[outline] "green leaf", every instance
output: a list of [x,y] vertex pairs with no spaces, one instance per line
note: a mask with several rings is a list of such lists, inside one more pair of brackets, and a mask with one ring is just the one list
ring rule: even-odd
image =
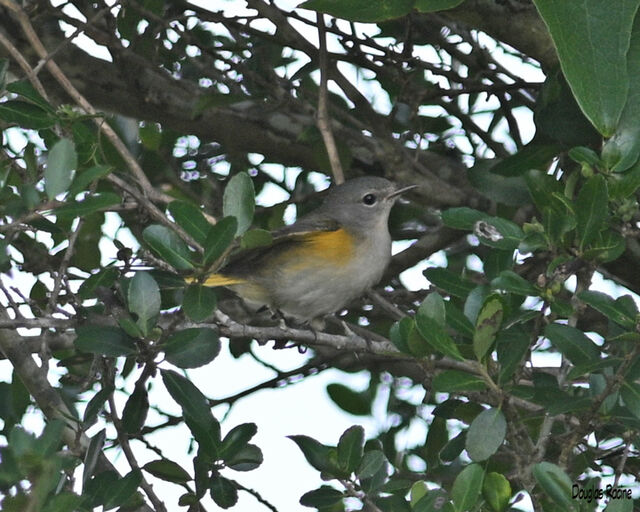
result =
[[205,265],[210,265],[217,261],[224,253],[233,241],[238,230],[238,220],[234,217],[225,217],[209,229],[204,245],[204,251],[203,260]]
[[368,391],[360,392],[355,391],[344,385],[336,383],[327,385],[327,392],[332,401],[343,410],[351,414],[356,415],[365,416],[371,414],[371,407],[372,397]]
[[221,459],[231,459],[240,453],[257,432],[257,426],[253,423],[246,423],[235,426],[224,438],[221,447]]
[[624,381],[620,389],[620,394],[625,406],[636,418],[640,419],[640,384],[635,382],[628,382]]
[[0,119],[9,123],[13,123],[22,128],[38,130],[48,128],[52,126],[56,123],[56,119],[40,107],[33,104],[19,100],[12,100],[0,104]]
[[471,281],[447,269],[435,267],[427,269],[423,272],[424,276],[433,284],[444,291],[454,296],[461,298],[466,298],[469,293],[477,286]]
[[389,336],[390,340],[399,351],[408,354],[413,354],[409,345],[409,339],[412,329],[415,329],[415,324],[412,318],[406,317],[394,323],[390,329]]
[[209,487],[211,496],[214,502],[220,507],[224,509],[228,509],[236,504],[238,499],[237,489],[233,481],[219,475],[214,474],[211,478]]
[[422,496],[411,508],[411,512],[454,512],[454,508],[449,499],[449,495],[442,489],[434,489],[428,491],[426,495]]
[[196,368],[207,364],[217,357],[220,351],[221,346],[217,330],[210,328],[190,328],[178,331],[171,335],[162,346],[167,361],[181,368]]
[[118,480],[112,485],[108,486],[109,492],[107,497],[104,502],[104,510],[112,509],[119,506],[125,505],[138,489],[142,480],[142,475],[140,470],[134,469],[124,477]]
[[73,141],[63,138],[56,142],[49,152],[47,158],[47,164],[44,173],[45,190],[50,200],[67,191],[72,181],[74,172],[77,167],[77,155]]
[[70,194],[74,195],[86,190],[91,183],[109,174],[113,171],[113,167],[102,165],[96,165],[76,175],[70,187]]
[[191,476],[177,463],[165,458],[149,462],[141,468],[156,477],[169,482],[178,483],[185,483],[191,480]]
[[161,370],[161,374],[164,384],[172,398],[180,405],[184,413],[199,426],[203,428],[209,428],[211,423],[212,416],[209,403],[207,399],[193,383],[185,377],[172,370]]
[[82,476],[82,483],[83,493],[86,489],[86,486],[93,475],[99,458],[102,453],[102,450],[106,436],[106,431],[103,429],[98,432],[90,439],[88,448],[87,448],[83,462],[84,464]]
[[359,425],[354,425],[345,431],[340,438],[337,448],[338,465],[348,473],[354,472],[362,462],[365,437],[364,429]]
[[251,249],[257,247],[264,247],[269,245],[273,242],[273,237],[270,231],[262,229],[251,229],[246,231],[242,237],[240,245],[241,249]]
[[129,311],[137,316],[137,324],[145,337],[156,322],[155,321],[160,312],[161,300],[159,288],[154,278],[147,272],[138,271],[130,281],[127,292],[127,299]]
[[304,506],[320,508],[329,507],[341,502],[341,500],[345,497],[343,493],[337,490],[327,486],[321,486],[320,488],[306,493],[300,498],[300,504]]
[[353,0],[346,2],[339,0],[308,0],[298,6],[300,8],[313,10],[347,20],[366,23],[373,23],[401,17],[406,15],[412,10],[415,0],[379,0],[375,2],[371,2],[368,0]]
[[571,499],[571,492],[572,482],[568,475],[558,466],[549,462],[542,462],[537,464],[533,467],[532,474],[546,495],[556,502],[560,506],[564,507],[564,510],[571,511],[576,510],[576,507]]
[[357,475],[360,480],[371,478],[382,468],[383,468],[387,460],[382,451],[376,450],[371,450],[364,453],[361,463],[356,472]]
[[429,345],[440,353],[458,360],[464,360],[455,342],[446,332],[444,328],[431,318],[424,315],[418,315],[416,318],[416,326],[420,334]]
[[540,143],[534,140],[522,148],[516,153],[500,161],[491,168],[491,172],[497,175],[508,176],[519,176],[523,175],[532,169],[545,169],[552,160],[562,150],[561,145],[545,143]]
[[454,329],[464,336],[467,337],[472,337],[475,329],[474,326],[459,308],[454,305],[451,301],[445,301],[446,317],[446,322],[448,326]]
[[481,494],[484,476],[484,469],[478,464],[470,464],[459,473],[454,482],[452,487],[451,494],[456,512],[465,512],[473,509],[479,499]]
[[471,424],[467,433],[465,447],[469,456],[473,461],[478,462],[486,460],[497,451],[502,444],[505,438],[507,424],[504,416],[500,409],[494,408],[490,408],[485,410],[476,417]]
[[504,308],[501,297],[493,293],[486,298],[476,320],[475,331],[473,338],[473,344],[474,352],[478,360],[482,360],[493,345],[497,334],[502,324],[502,320],[504,313]]
[[473,230],[474,225],[479,221],[487,217],[486,213],[467,207],[458,207],[452,208],[443,211],[441,215],[443,223],[447,226],[452,228],[464,230]]
[[634,512],[634,499],[611,499],[608,503],[603,512]]
[[538,291],[534,286],[521,276],[510,270],[505,270],[500,272],[499,276],[491,281],[491,285],[492,289],[500,290],[518,295],[527,296],[538,296]]
[[118,328],[109,326],[85,325],[76,328],[76,332],[77,336],[74,342],[74,346],[81,351],[110,357],[127,356],[136,353],[137,349],[135,344],[131,338],[127,336],[125,332]]
[[605,316],[610,320],[628,329],[635,329],[636,320],[634,316],[629,315],[625,309],[611,297],[603,292],[588,290],[579,293],[578,298],[582,301],[596,310]]
[[594,260],[603,263],[613,261],[620,257],[624,252],[626,248],[626,238],[619,233],[611,230],[601,231],[591,245],[583,253],[583,258],[587,260]]
[[130,435],[134,435],[140,432],[145,423],[149,407],[148,393],[144,386],[136,385],[133,392],[128,398],[122,413],[122,424],[124,432]]
[[144,240],[155,253],[178,270],[191,270],[194,268],[191,262],[191,253],[185,243],[179,238],[175,232],[164,226],[155,224],[145,228],[142,234]]
[[193,283],[188,286],[184,294],[182,306],[184,313],[191,319],[196,322],[201,322],[207,319],[212,313],[216,306],[217,300],[216,292],[212,288]]
[[579,247],[581,251],[592,242],[606,225],[608,213],[608,195],[606,182],[603,176],[597,175],[590,178],[582,187],[576,199],[576,206],[577,234]]
[[117,267],[109,267],[101,270],[95,274],[92,275],[81,284],[78,290],[78,297],[83,300],[84,300],[94,297],[94,292],[101,287],[110,288],[115,282],[119,274]]
[[244,172],[240,172],[230,179],[224,191],[223,198],[223,212],[224,216],[232,216],[236,218],[237,222],[237,234],[241,235],[250,227],[252,222],[255,208],[255,194],[253,182],[250,176]]
[[640,161],[624,172],[616,173],[609,176],[607,181],[609,196],[612,200],[619,199],[623,199],[628,197],[635,193],[640,186]]
[[592,363],[600,359],[600,349],[581,331],[568,325],[553,323],[546,326],[544,333],[554,346],[575,365],[584,365]]
[[113,391],[113,389],[107,388],[103,388],[93,396],[89,402],[88,402],[83,415],[83,423],[86,425],[92,425],[96,420],[98,413],[101,411],[109,396]]
[[227,456],[226,463],[229,468],[238,471],[252,471],[261,465],[263,461],[263,454],[259,447],[252,444],[248,444],[236,454],[231,457]]
[[308,463],[318,471],[328,473],[333,469],[330,462],[330,447],[323,445],[316,440],[308,436],[302,435],[292,435],[287,437],[296,443],[297,445],[303,453]]
[[74,201],[68,202],[59,207],[51,211],[60,219],[67,219],[75,217],[84,217],[91,213],[101,210],[107,209],[112,206],[120,204],[122,199],[118,194],[106,192],[108,193],[93,194],[87,196],[81,201]]
[[534,112],[534,119],[538,133],[542,136],[553,140],[567,147],[582,146],[596,146],[601,144],[602,138],[582,112],[575,99],[570,88],[561,72],[557,70],[548,74],[546,79],[538,95]]
[[13,81],[7,85],[6,90],[15,93],[29,100],[49,113],[54,114],[55,110],[51,105],[35,88],[28,79]]
[[468,391],[482,391],[486,389],[486,384],[481,377],[457,370],[445,370],[435,376],[432,383],[434,392],[445,392],[450,393]]
[[485,501],[493,512],[503,512],[507,510],[512,493],[510,483],[501,473],[491,472],[485,475],[482,492]]
[[483,161],[477,160],[474,166],[467,171],[469,181],[474,187],[478,191],[485,197],[493,201],[511,206],[519,206],[528,201],[529,197],[525,181],[522,176],[507,176],[496,173],[490,166],[493,161],[487,160]]
[[172,202],[168,205],[168,209],[175,221],[199,244],[204,245],[208,232],[212,226],[206,219],[199,208],[194,204],[184,201],[177,200]]
[[446,318],[445,303],[441,295],[436,292],[432,292],[427,296],[419,307],[417,312],[417,316],[421,316],[432,319],[439,327],[444,327],[446,322]]
[[420,12],[433,12],[450,9],[462,4],[465,0],[416,0],[414,7]]
[[627,71],[627,53],[629,49],[633,22],[640,0],[634,0],[621,3],[613,11],[608,3],[597,0],[566,0],[559,2],[552,0],[533,0],[548,28],[557,51],[562,69],[581,108],[585,114],[602,135],[608,137],[613,135],[627,98],[629,79]]

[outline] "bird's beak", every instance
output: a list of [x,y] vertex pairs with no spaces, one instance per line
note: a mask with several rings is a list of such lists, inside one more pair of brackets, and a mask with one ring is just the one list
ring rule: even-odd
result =
[[418,187],[418,185],[408,185],[410,186],[403,187],[392,192],[386,197],[387,200],[395,198],[408,191]]

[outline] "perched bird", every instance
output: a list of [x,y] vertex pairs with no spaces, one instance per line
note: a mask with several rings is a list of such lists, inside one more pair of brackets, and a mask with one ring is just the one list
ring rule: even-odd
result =
[[391,259],[391,239],[388,229],[388,220],[391,209],[397,197],[415,186],[399,188],[387,179],[376,177],[363,177],[350,180],[329,190],[321,206],[292,224],[274,232],[272,244],[239,252],[219,271],[206,277],[203,284],[207,286],[224,286],[233,290],[250,305],[257,306],[265,305],[297,320],[306,321],[337,311],[378,282]]

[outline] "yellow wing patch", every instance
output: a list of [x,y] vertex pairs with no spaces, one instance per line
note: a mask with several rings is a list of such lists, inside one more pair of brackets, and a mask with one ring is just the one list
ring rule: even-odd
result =
[[247,280],[235,277],[225,276],[221,274],[214,274],[207,276],[202,284],[209,287],[224,286],[239,284],[246,282]]
[[344,229],[339,229],[334,231],[321,231],[310,233],[303,235],[304,243],[295,249],[292,255],[299,261],[294,264],[297,269],[313,262],[317,264],[318,260],[340,266],[346,265],[350,262],[354,252],[355,244],[354,237]]

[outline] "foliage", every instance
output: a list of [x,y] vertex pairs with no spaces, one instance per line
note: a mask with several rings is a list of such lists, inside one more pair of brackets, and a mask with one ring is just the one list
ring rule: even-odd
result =
[[[261,418],[227,429],[211,406],[233,405],[243,394],[214,401],[194,383],[190,369],[215,365],[223,345],[238,359],[253,357],[256,342],[310,348],[305,365],[249,390],[246,395],[330,368],[369,372],[370,386],[362,392],[336,382],[326,389],[335,406],[356,417],[371,416],[374,404],[384,401],[389,419],[371,438],[356,424],[328,446],[303,433],[284,432],[326,483],[300,496],[301,505],[323,511],[506,511],[528,496],[535,510],[596,510],[598,490],[614,489],[606,511],[634,510],[626,491],[639,492],[640,368],[638,234],[640,29],[637,1],[622,2],[619,10],[597,0],[475,2],[458,0],[366,1],[309,0],[290,12],[264,1],[226,2],[219,12],[172,0],[126,0],[114,6],[74,0],[55,7],[45,0],[25,3],[0,0],[0,254],[1,278],[0,352],[13,370],[0,381],[0,488],[3,510],[158,510],[232,508],[245,493],[273,511],[264,491],[243,485],[243,474],[262,465],[263,453],[255,440]],[[196,278],[220,267],[232,251],[268,244],[291,204],[300,216],[317,205],[316,185],[332,174],[322,128],[316,125],[321,57],[308,32],[328,38],[329,114],[340,160],[348,176],[374,174],[421,186],[391,214],[392,238],[413,242],[395,255],[377,293],[352,303],[341,316],[350,330],[292,325],[246,311],[230,293],[201,286]],[[184,425],[192,437],[191,466],[185,467],[154,446],[155,460],[141,464],[133,442]],[[442,264],[423,271],[429,287],[407,286],[397,276],[435,254]],[[94,57],[67,39],[76,30],[108,50],[109,59]],[[178,502],[169,503],[148,478],[181,488]],[[37,436],[24,426],[35,408],[47,421]],[[131,470],[120,474],[111,462],[114,448],[123,454]],[[401,444],[415,424],[424,428],[426,438]],[[152,390],[163,385],[174,403],[156,403]],[[424,389],[421,403],[406,398],[408,390]],[[265,207],[264,198],[279,193],[288,199]],[[521,19],[533,29],[517,30]],[[603,275],[611,284],[596,286]]]

